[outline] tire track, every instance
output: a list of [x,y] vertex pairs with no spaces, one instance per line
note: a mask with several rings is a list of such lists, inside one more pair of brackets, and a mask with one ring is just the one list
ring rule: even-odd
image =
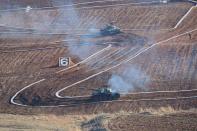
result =
[[[193,29],[193,30],[188,31],[184,33],[177,35],[174,36],[167,39],[154,44],[142,50],[141,50],[134,55],[120,63],[116,65],[106,69],[102,71],[88,77],[84,79],[72,84],[68,86],[63,88],[57,92],[56,93],[56,97],[59,98],[71,98],[69,97],[63,97],[59,95],[59,93],[66,89],[67,89],[73,86],[81,83],[92,78],[105,72],[115,68],[134,59],[138,56],[151,49],[157,45],[164,43],[168,41],[179,37],[186,34],[191,33],[197,30],[197,29]],[[169,100],[186,99],[196,99],[197,97],[197,96],[193,96],[189,97],[184,97],[170,98],[154,99],[148,99],[132,100],[123,100],[126,101],[152,101]],[[27,106],[29,105],[25,105],[18,103],[14,102],[15,96],[16,98],[18,94],[28,88],[39,83],[44,81],[46,79],[42,79],[29,85],[23,88],[16,93],[11,99],[11,103],[16,105],[23,106]],[[64,105],[60,105],[56,106],[49,106],[51,107],[55,107],[66,106]],[[81,96],[76,96],[78,97],[70,97],[72,98],[76,98]],[[104,101],[107,102],[115,102],[113,101]],[[46,106],[39,106],[42,107],[48,107]],[[118,100],[116,101],[120,101],[122,100]],[[98,102],[93,102],[96,103]],[[100,101],[99,103],[101,103]],[[90,104],[89,102],[88,104]]]

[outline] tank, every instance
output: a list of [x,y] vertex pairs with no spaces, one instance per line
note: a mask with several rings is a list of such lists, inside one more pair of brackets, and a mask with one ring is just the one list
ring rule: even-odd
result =
[[101,35],[106,36],[115,35],[121,33],[120,28],[117,27],[112,24],[110,24],[106,25],[103,29],[100,30]]
[[42,105],[42,100],[40,96],[36,95],[37,96],[33,96],[31,103],[32,106],[35,106]]
[[94,90],[91,96],[91,100],[96,101],[101,101],[114,100],[118,99],[120,96],[120,94],[116,92],[113,92],[111,89],[107,88],[101,88]]

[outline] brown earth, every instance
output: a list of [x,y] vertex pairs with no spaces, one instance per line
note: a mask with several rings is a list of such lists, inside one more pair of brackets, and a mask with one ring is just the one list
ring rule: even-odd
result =
[[114,118],[109,121],[108,126],[109,130],[114,131],[128,131],[126,130],[133,131],[137,131],[135,130],[142,131],[151,131],[149,130],[156,131],[156,130],[163,131],[174,131],[176,130],[181,131],[185,131],[185,130],[189,131],[193,131],[197,130],[196,124],[197,117],[196,113],[176,113],[174,114],[168,114],[159,116],[155,115],[147,115],[139,114],[135,115],[135,114],[126,115],[122,115]]
[[138,130],[152,131],[156,130],[165,131],[172,131],[176,130],[181,131],[195,131],[197,127],[196,126],[196,110],[191,110],[187,111],[179,110],[177,111],[170,107],[163,107],[157,110],[153,109],[143,109],[139,112],[125,112],[123,111],[115,113],[102,113],[90,115],[63,115],[59,116],[55,115],[20,115],[4,114],[0,114],[0,130],[37,130],[48,131],[55,130],[78,131],[102,130],[107,130],[116,131],[125,131],[130,130],[130,131],[134,130],[134,131]]
[[[71,0],[73,1],[69,0],[59,0],[58,2],[54,0],[16,0],[10,1],[2,0],[1,2],[0,9],[15,9],[20,8],[24,7],[23,8],[27,6],[30,6],[34,8],[51,7],[61,6],[63,5],[78,4],[80,3],[91,2],[84,5],[88,6],[86,5],[88,5],[92,6],[90,5],[106,5],[119,3],[134,2],[136,3],[141,2],[152,2],[152,0],[120,0],[122,1],[116,0],[118,1],[110,0],[106,0],[108,1],[102,0],[105,2],[94,2],[99,0]],[[93,2],[95,3],[90,3]]]
[[[35,29],[39,31],[52,32],[68,33],[68,29],[72,34],[84,33],[84,31],[77,31],[80,29],[86,30],[90,28],[100,28],[110,22],[114,21],[117,26],[124,30],[133,29],[168,29],[174,27],[178,20],[180,20],[192,5],[191,3],[187,2],[174,2],[174,3],[163,5],[164,4],[142,5],[137,5],[139,6],[131,5],[120,6],[101,8],[85,8],[80,7],[75,10],[72,8],[65,7],[65,8],[46,10],[33,10],[27,14],[25,11],[5,12],[1,12],[0,15],[1,15],[0,24],[13,27],[26,28],[30,28]],[[71,13],[73,16],[72,21],[66,18],[71,17]],[[16,17],[15,21],[11,21],[13,17]],[[171,12],[174,14],[169,15]],[[76,31],[72,30],[75,29]]]
[[[42,97],[43,105],[50,105],[69,104],[68,100],[55,98],[54,93],[62,88],[85,78],[107,68],[115,65],[135,54],[139,50],[147,47],[154,43],[158,42],[191,30],[197,28],[196,15],[197,8],[193,9],[183,22],[179,25],[177,29],[171,30],[154,30],[157,29],[168,29],[174,27],[178,21],[188,10],[193,4],[186,2],[175,2],[164,5],[157,4],[155,5],[132,6],[113,8],[83,9],[79,11],[80,15],[85,18],[78,23],[77,27],[84,28],[88,28],[87,20],[90,21],[99,18],[98,27],[100,27],[110,20],[117,19],[117,25],[124,29],[138,28],[147,29],[142,31],[136,31],[128,30],[123,33],[128,34],[124,36],[119,35],[108,38],[95,38],[97,42],[116,41],[120,39],[127,39],[132,34],[137,37],[142,38],[147,38],[149,42],[136,44],[127,45],[125,49],[122,43],[118,45],[113,45],[113,47],[99,55],[85,64],[82,64],[72,70],[66,71],[59,74],[53,72],[63,69],[56,66],[57,60],[62,55],[71,56],[74,62],[81,60],[77,56],[73,55],[68,48],[64,46],[69,43],[57,43],[54,41],[63,40],[69,36],[65,35],[41,35],[29,34],[23,35],[17,34],[21,37],[10,38],[16,34],[14,33],[11,35],[1,35],[0,46],[0,57],[1,61],[0,66],[0,112],[4,113],[23,114],[51,113],[58,114],[78,114],[87,113],[110,112],[116,112],[122,110],[140,110],[140,108],[152,107],[157,108],[169,105],[177,109],[181,108],[185,109],[196,108],[197,102],[196,98],[187,99],[179,98],[178,97],[196,96],[196,91],[192,92],[151,94],[131,95],[121,97],[122,101],[118,101],[94,103],[90,103],[61,107],[51,107],[47,108],[33,107],[21,107],[13,105],[9,103],[10,98],[19,90],[35,81],[45,78],[48,80],[35,85],[22,92],[22,97],[27,97],[28,101],[31,101],[33,97],[38,96]],[[139,67],[145,73],[151,77],[150,84],[146,86],[147,91],[170,90],[196,89],[196,81],[197,77],[196,70],[196,45],[197,33],[195,31],[190,33],[192,37],[190,39],[188,34],[183,35],[163,43],[142,54],[127,64],[122,65],[114,69],[99,75],[65,90],[60,94],[64,96],[87,95],[91,94],[91,89],[95,89],[104,86],[108,86],[108,81],[112,74],[118,74],[126,67],[130,65]],[[51,16],[50,23],[62,24],[59,18],[64,18],[58,10],[36,10],[26,15],[26,22],[8,21],[4,19],[0,19],[0,23],[9,26],[18,26],[21,28],[31,28],[35,20],[40,20],[42,24],[42,16],[47,15]],[[4,18],[11,18],[15,16],[22,17],[25,12],[3,12]],[[91,55],[107,46],[96,45],[90,53]],[[1,31],[14,31],[9,28],[4,27]],[[148,99],[157,99],[155,100],[140,100],[141,98]],[[16,101],[21,103],[18,95]],[[31,19],[36,13],[36,19]],[[130,48],[135,50],[129,53]],[[151,27],[146,27],[143,25],[151,25]],[[136,89],[135,92],[144,91]],[[118,51],[117,55],[112,53]],[[167,100],[164,98],[173,98]],[[159,15],[159,18],[154,17]]]
[[187,130],[188,131],[192,131],[196,130],[196,111],[194,110],[187,111],[179,110],[177,111],[170,107],[163,107],[155,110],[155,109],[148,108],[150,109],[142,109],[141,111],[137,112],[126,112],[122,111],[114,114],[106,114],[102,113],[97,116],[92,118],[92,119],[82,122],[81,126],[83,130],[84,131],[97,130],[101,130],[108,131],[106,130],[113,131],[137,131],[135,130],[144,131],[173,131],[177,130],[179,131],[183,131]]

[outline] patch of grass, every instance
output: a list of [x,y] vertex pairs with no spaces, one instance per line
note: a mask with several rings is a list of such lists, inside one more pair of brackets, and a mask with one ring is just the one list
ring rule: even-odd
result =
[[0,114],[0,130],[27,130],[49,131],[53,130],[54,131],[81,131],[81,129],[80,124],[84,121],[91,119],[92,116],[87,116],[83,115],[79,116],[75,115],[71,116],[71,115],[58,116],[52,115],[37,115],[39,116],[34,115],[30,116],[16,115],[4,114]]
[[169,106],[167,107],[161,107],[157,109],[151,108],[144,108],[146,109],[141,108],[139,112],[140,113],[145,113],[145,112],[156,115],[161,115],[175,113],[180,111],[182,110],[176,110],[173,108]]
[[107,131],[106,127],[105,126],[108,118],[109,118],[108,114],[103,113],[101,114],[100,114],[93,118],[87,121],[83,122],[82,121],[81,128],[85,131]]
[[197,109],[183,110],[176,110],[169,106],[167,107],[162,107],[157,109],[151,108],[142,108],[138,111],[134,112],[130,112],[122,111],[115,113],[110,114],[108,113],[102,113],[90,115],[64,115],[60,116],[52,115],[18,115],[4,114],[0,114],[0,131],[9,130],[16,130],[41,131],[52,131],[50,130],[57,131],[107,131],[109,130],[108,125],[111,121],[112,123],[114,119],[124,117],[130,116],[137,117],[142,117],[147,118],[147,115],[151,117],[164,116],[170,114],[176,114],[184,112],[188,112],[197,113]]

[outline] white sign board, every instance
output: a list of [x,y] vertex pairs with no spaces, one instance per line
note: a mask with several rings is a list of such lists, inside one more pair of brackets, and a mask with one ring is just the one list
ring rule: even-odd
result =
[[27,13],[30,12],[31,8],[32,10],[31,6],[27,6],[25,10],[26,10]]
[[59,66],[69,66],[69,58],[64,57],[60,57],[59,60]]

